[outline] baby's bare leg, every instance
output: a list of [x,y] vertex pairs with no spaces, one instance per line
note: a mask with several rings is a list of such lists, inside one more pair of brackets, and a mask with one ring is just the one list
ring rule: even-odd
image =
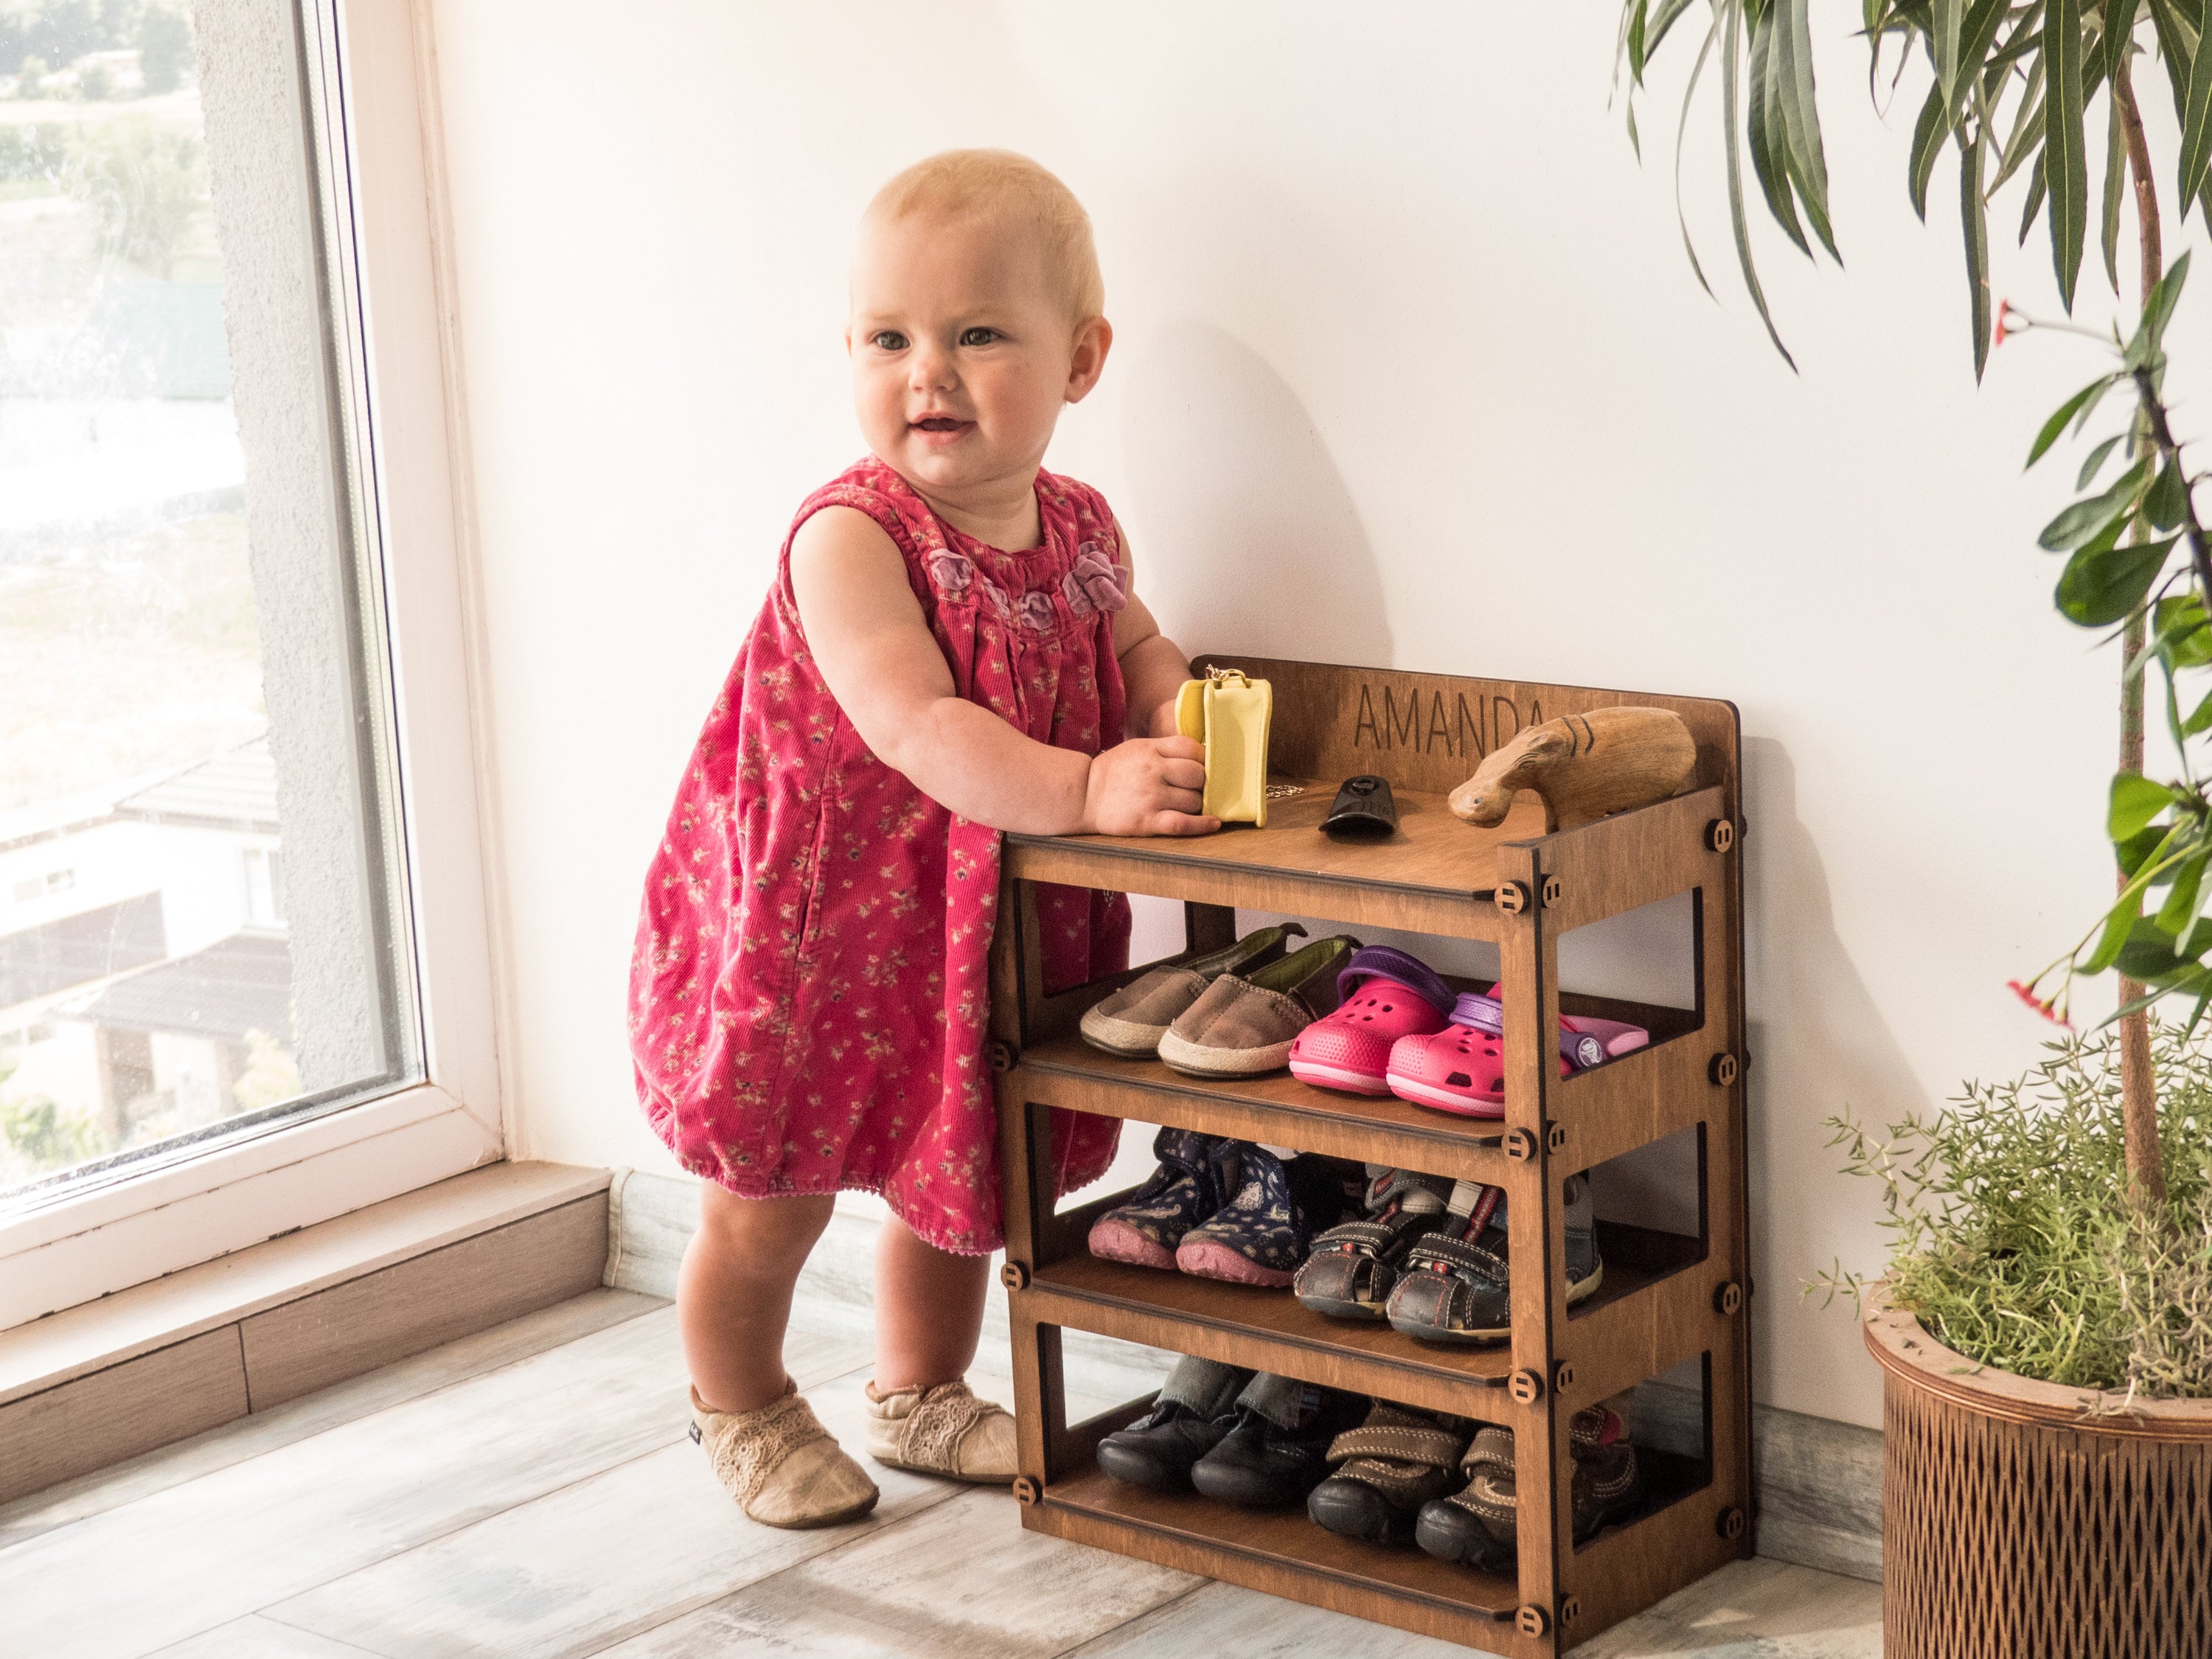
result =
[[782,1395],[787,1381],[781,1351],[795,1279],[831,1216],[833,1199],[824,1194],[754,1200],[738,1197],[709,1182],[702,1183],[701,1224],[686,1251],[678,1280],[677,1304],[681,1335],[692,1382],[704,1404],[717,1413],[744,1413],[769,1404]]
[[877,1361],[873,1384],[878,1394],[952,1381],[963,1376],[976,1352],[988,1279],[989,1257],[953,1255],[927,1244],[894,1215],[883,1222],[877,1247]]

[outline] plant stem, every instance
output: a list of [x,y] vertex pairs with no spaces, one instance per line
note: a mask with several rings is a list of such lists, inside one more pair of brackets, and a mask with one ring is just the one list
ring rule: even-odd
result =
[[[2125,1157],[2131,1188],[2145,1205],[2163,1206],[2166,1198],[2158,1112],[2157,1080],[2151,1049],[2147,1011],[2138,1011],[2119,1021]],[[2137,211],[2142,301],[2145,309],[2163,271],[2161,230],[2151,161],[2131,79],[2132,42],[2121,42],[2112,78],[2112,95],[2123,131]],[[2118,763],[2120,770],[2141,774],[2144,762],[2144,675],[2124,672],[2143,647],[2147,632],[2147,611],[2140,606],[2128,620],[2124,647]],[[2137,391],[2150,424],[2152,438],[2170,458],[2172,437],[2148,373],[2136,375]],[[2212,570],[2200,535],[2191,546],[2208,608],[2212,608]],[[2142,997],[2145,988],[2124,975],[2118,984],[2122,1006]],[[2148,529],[2139,518],[2132,533],[2139,540]],[[2124,0],[2132,23],[2135,0]],[[2122,872],[2118,884],[2124,889],[2130,878]]]

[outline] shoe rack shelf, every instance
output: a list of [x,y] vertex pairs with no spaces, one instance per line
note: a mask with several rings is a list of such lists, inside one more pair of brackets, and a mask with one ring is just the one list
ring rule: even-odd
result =
[[[992,1062],[997,1073],[1024,1525],[1031,1528],[1522,1659],[1561,1653],[1751,1549],[1738,741],[1734,706],[1707,700],[1224,656],[1199,665],[1239,667],[1273,684],[1274,780],[1304,786],[1270,805],[1267,829],[1235,826],[1203,839],[1007,836],[993,964]],[[1057,882],[1183,900],[1191,946],[1214,949],[1235,937],[1238,908],[1493,943],[1505,996],[1505,1116],[1496,1122],[1312,1088],[1287,1076],[1207,1081],[1091,1050],[1075,1034],[1084,1011],[1145,968],[1049,996],[1042,984],[1035,886]],[[1494,1347],[1447,1347],[1309,1311],[1290,1294],[1098,1261],[1085,1247],[1091,1223],[1126,1193],[1054,1212],[1051,1110],[1099,1114],[1487,1182],[1505,1189],[1512,1273],[1510,1342]],[[1520,1522],[1516,1572],[1504,1577],[1330,1534],[1298,1510],[1274,1516],[1139,1490],[1097,1472],[1096,1443],[1149,1408],[1149,1398],[1070,1425],[1060,1363],[1062,1329],[1085,1331],[1504,1425],[1514,1429]],[[1480,830],[1449,816],[1444,799],[1489,750],[1541,720],[1630,703],[1674,709],[1698,740],[1698,772],[1674,799],[1548,835],[1535,799],[1523,793],[1503,825]],[[1569,1416],[1688,1362],[1705,1376],[1705,1456],[1638,1449],[1649,1496],[1637,1516],[1578,1546],[1571,1538]],[[1564,1274],[1565,1180],[1684,1130],[1696,1132],[1700,1227],[1695,1237],[1600,1223],[1601,1288],[1571,1307]],[[1683,893],[1692,894],[1695,1005],[1688,1011],[1560,993],[1558,944],[1565,933]],[[1562,1080],[1552,1064],[1560,1012],[1623,1018],[1650,1030],[1650,1046]],[[1335,842],[1317,830],[1343,778],[1369,771],[1391,781],[1400,831],[1383,842]]]

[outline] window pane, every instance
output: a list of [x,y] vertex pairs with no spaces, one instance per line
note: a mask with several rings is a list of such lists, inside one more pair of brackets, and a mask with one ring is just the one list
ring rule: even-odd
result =
[[114,1178],[303,1110],[325,1110],[422,1075],[402,908],[380,590],[362,505],[359,390],[347,342],[358,335],[325,267],[349,224],[343,192],[323,186],[324,82],[315,19],[267,0],[187,7],[181,0],[17,0],[0,7],[0,1195],[33,1201],[83,1178]]

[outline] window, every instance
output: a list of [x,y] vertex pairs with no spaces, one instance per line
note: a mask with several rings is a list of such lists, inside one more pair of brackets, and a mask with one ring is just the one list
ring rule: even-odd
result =
[[386,582],[336,32],[324,7],[151,0],[127,6],[24,0],[0,9],[0,887],[16,901],[1,919],[0,1208],[52,1202],[407,1088],[428,1074],[400,793]]

